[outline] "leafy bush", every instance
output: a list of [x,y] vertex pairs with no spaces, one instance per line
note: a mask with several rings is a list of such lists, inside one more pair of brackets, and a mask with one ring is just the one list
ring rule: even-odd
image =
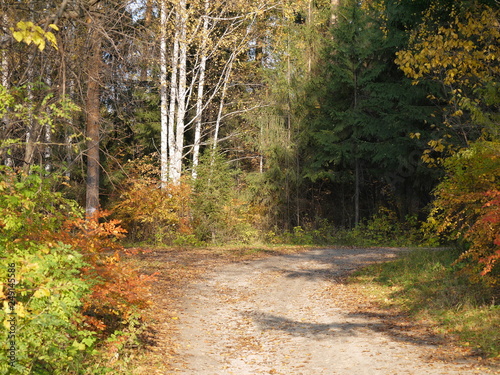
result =
[[334,242],[338,244],[354,246],[406,246],[429,245],[429,241],[424,238],[424,234],[416,217],[412,216],[407,217],[404,222],[399,221],[396,213],[382,206],[378,213],[365,222],[360,223],[357,227],[347,230],[343,229],[335,231],[334,238]]
[[[9,266],[0,268],[0,297],[3,301],[4,307],[0,312],[0,320],[7,330],[0,330],[0,343],[3,347],[0,353],[0,373],[70,374],[76,372],[75,363],[81,362],[84,356],[89,355],[95,339],[95,333],[81,327],[84,320],[83,309],[83,299],[90,294],[92,280],[84,280],[81,269],[87,266],[83,255],[70,246],[61,242],[43,241],[34,240],[31,236],[42,228],[48,231],[57,231],[64,215],[73,216],[78,214],[75,203],[65,200],[59,193],[51,192],[40,176],[35,173],[21,176],[3,168],[0,178],[0,245],[2,257],[6,258],[4,264]],[[7,358],[8,332],[12,332],[12,347],[16,350],[12,358]]]
[[121,329],[135,319],[139,310],[147,305],[147,284],[150,278],[139,276],[134,270],[120,262],[119,254],[121,247],[116,241],[124,232],[116,223],[82,219],[82,210],[76,203],[63,197],[61,193],[53,191],[52,186],[58,182],[55,178],[42,178],[35,169],[28,175],[3,168],[0,173],[0,256],[5,258],[5,267],[0,268],[0,299],[3,303],[3,308],[0,312],[0,322],[8,329],[0,331],[0,374],[91,374],[104,372],[105,352],[116,344],[110,338],[114,330]]
[[238,242],[249,243],[254,241],[261,235],[255,224],[259,217],[259,211],[238,196],[238,187],[236,181],[239,172],[232,168],[224,155],[217,151],[208,150],[200,159],[200,164],[197,171],[198,177],[193,183],[193,198],[191,206],[194,230],[198,238],[203,241],[218,242]]
[[209,242],[254,242],[261,234],[254,224],[259,219],[259,212],[238,196],[236,180],[237,172],[231,168],[223,155],[210,149],[201,157],[197,172],[197,178],[193,180],[183,180],[180,184],[166,183],[161,189],[160,172],[155,154],[130,162],[126,167],[127,177],[121,185],[119,195],[111,206],[115,217],[119,219],[128,232],[128,240],[180,246],[199,246]]
[[438,186],[435,193],[436,199],[433,204],[433,209],[428,220],[428,226],[441,236],[446,238],[465,241],[466,250],[459,258],[470,260],[468,270],[471,275],[487,275],[491,283],[498,284],[500,273],[499,263],[500,253],[500,143],[482,141],[476,143],[469,148],[448,159],[445,164],[447,176]]
[[160,172],[157,162],[157,154],[152,154],[141,159],[137,159],[128,163],[126,170],[128,176],[122,184],[118,198],[112,207],[115,217],[119,219],[128,232],[130,241],[144,241],[150,243],[170,244],[179,236],[188,236],[193,233],[190,224],[190,212],[191,188],[188,184],[183,182],[177,185],[169,183],[161,189]]

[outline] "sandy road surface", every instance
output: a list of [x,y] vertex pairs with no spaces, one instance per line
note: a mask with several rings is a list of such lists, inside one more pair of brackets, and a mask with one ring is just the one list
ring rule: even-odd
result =
[[332,296],[331,287],[348,272],[365,264],[391,258],[397,253],[395,249],[320,249],[298,254],[272,257],[264,259],[222,266],[209,273],[186,290],[179,316],[180,353],[173,374],[216,375],[233,374],[237,375],[270,374],[297,375],[346,375],[457,374],[461,375],[491,373],[491,370],[479,369],[476,362],[450,362],[439,357],[437,346],[413,338],[402,333],[391,334],[380,317],[369,317],[345,311]]

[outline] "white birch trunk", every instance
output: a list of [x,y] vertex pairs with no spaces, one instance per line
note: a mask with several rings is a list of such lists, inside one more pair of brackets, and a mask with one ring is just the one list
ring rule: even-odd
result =
[[170,92],[170,104],[168,118],[168,154],[169,158],[168,163],[168,172],[169,178],[171,181],[174,177],[172,159],[174,154],[175,136],[175,115],[176,111],[177,91],[177,78],[178,68],[179,46],[179,34],[176,30],[174,37],[174,43],[172,53],[171,67],[172,71],[171,73]]
[[47,124],[46,126],[45,124],[45,141],[44,160],[45,166],[44,168],[47,173],[50,173],[52,170],[52,163],[51,159],[52,157],[52,149],[51,145],[52,141],[52,131],[51,126]]
[[187,11],[186,0],[180,0],[179,3],[180,20],[179,29],[179,60],[178,69],[179,78],[177,96],[177,111],[175,135],[174,153],[171,160],[172,176],[172,182],[176,184],[180,183],[182,168],[185,123],[186,101],[187,92],[186,88],[187,72],[187,50],[188,46],[187,39]]
[[196,109],[195,132],[194,136],[193,155],[192,176],[193,180],[197,178],[197,167],[199,163],[199,155],[201,139],[202,114],[203,110],[203,99],[205,80],[207,53],[206,49],[207,47],[208,33],[209,19],[208,21],[209,0],[205,0],[204,6],[205,10],[205,16],[203,23],[202,34],[202,54],[200,64],[200,71],[197,98]]
[[160,17],[160,26],[161,30],[160,43],[160,96],[161,102],[160,106],[161,124],[161,151],[160,160],[161,168],[160,175],[162,188],[164,188],[168,178],[168,139],[169,141],[168,132],[169,122],[167,108],[168,103],[167,88],[167,0],[161,0]]
[[228,65],[224,79],[219,107],[218,113],[215,126],[213,141],[213,150],[215,150],[217,146],[221,120],[222,118],[222,114],[224,106],[226,91],[227,93],[227,86],[230,79],[231,74],[232,70],[232,66],[234,59],[232,57],[234,56],[233,54],[230,61]]

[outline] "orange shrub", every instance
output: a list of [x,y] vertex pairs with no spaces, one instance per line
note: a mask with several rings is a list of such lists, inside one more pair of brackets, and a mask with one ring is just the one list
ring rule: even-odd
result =
[[191,187],[182,181],[179,185],[169,184],[161,188],[159,169],[155,163],[156,154],[154,154],[143,158],[129,162],[126,168],[128,175],[121,187],[118,198],[112,206],[114,216],[120,220],[128,232],[129,239],[133,241],[143,241],[153,243],[159,243],[170,244],[178,234],[188,235],[192,233],[190,222],[190,212],[189,207],[191,196]]
[[32,233],[33,240],[37,237],[54,242],[62,242],[81,252],[87,265],[82,270],[82,277],[92,283],[91,292],[84,301],[83,310],[86,318],[84,322],[95,330],[102,331],[106,329],[110,332],[133,315],[149,305],[149,283],[154,280],[154,275],[145,275],[123,261],[123,256],[132,255],[135,251],[125,249],[118,240],[125,236],[126,230],[121,227],[119,220],[105,220],[109,213],[104,211],[92,219],[74,218],[66,220],[59,232],[42,231],[38,234]]

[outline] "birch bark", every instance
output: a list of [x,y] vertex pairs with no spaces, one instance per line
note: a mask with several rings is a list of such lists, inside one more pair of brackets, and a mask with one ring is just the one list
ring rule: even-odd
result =
[[209,5],[210,5],[209,0],[204,0],[204,6],[205,16],[203,21],[202,36],[201,57],[197,98],[196,109],[195,130],[193,150],[193,156],[192,175],[193,179],[197,179],[197,167],[199,163],[199,155],[201,139],[201,135],[203,104],[203,100],[205,80],[207,56],[207,46],[209,34],[209,21],[208,17]]
[[160,157],[161,171],[160,173],[161,177],[161,182],[162,188],[164,188],[168,178],[168,146],[169,136],[168,132],[169,122],[167,108],[168,103],[167,86],[168,85],[167,80],[167,4],[166,0],[162,0],[160,6],[160,29],[161,27],[160,36],[160,98],[161,102],[160,106],[161,126],[161,153]]
[[187,50],[188,46],[187,35],[187,24],[188,18],[186,0],[180,0],[178,5],[179,19],[179,29],[178,38],[179,50],[178,73],[177,106],[174,149],[170,159],[170,164],[172,181],[175,185],[180,183],[182,167],[184,140],[186,105],[187,89],[186,91],[187,69]]

